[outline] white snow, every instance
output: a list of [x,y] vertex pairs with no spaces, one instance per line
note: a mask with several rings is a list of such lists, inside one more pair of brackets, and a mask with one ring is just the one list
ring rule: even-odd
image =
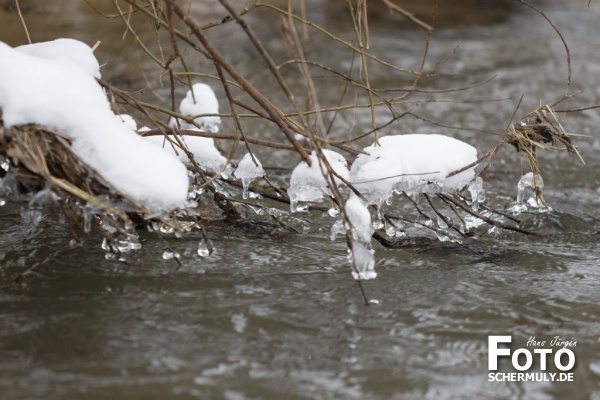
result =
[[[224,170],[228,172],[227,160],[217,149],[214,144],[214,140],[210,138],[190,136],[181,136],[180,139],[187,148],[192,154],[197,164],[205,171],[213,173],[218,173]],[[149,142],[161,147],[169,153],[175,154],[180,161],[188,165],[192,164],[187,154],[178,146],[176,141],[172,144],[162,136],[146,136],[145,139]]]
[[356,195],[352,194],[345,204],[346,213],[353,227],[353,231],[355,239],[365,242],[370,242],[374,229],[371,220],[370,212],[360,199]]
[[350,170],[350,180],[354,187],[363,194],[370,204],[379,204],[388,198],[392,196],[393,189],[401,183],[403,178],[402,163],[391,147],[377,147],[371,146],[364,149],[368,154],[362,154],[357,157]]
[[265,172],[260,162],[256,156],[252,157],[251,153],[246,153],[244,157],[240,161],[236,170],[235,171],[235,177],[242,180],[247,179],[252,180],[264,176]]
[[82,161],[89,165],[117,190],[157,211],[171,210],[184,204],[187,196],[188,183],[187,170],[179,160],[144,140],[124,124],[111,110],[109,102],[101,87],[94,78],[95,72],[89,66],[92,62],[84,53],[90,55],[86,51],[71,53],[69,49],[83,49],[84,44],[76,45],[71,41],[59,40],[17,50],[0,41],[0,108],[3,112],[4,124],[6,128],[24,124],[36,123],[65,134],[72,139],[72,148]]
[[[315,151],[310,155],[311,163],[310,167],[304,160],[298,164],[293,171],[290,180],[290,184],[287,192],[290,198],[291,210],[295,212],[298,202],[305,202],[318,201],[322,200],[325,195],[331,195],[331,192],[323,175],[320,164],[321,163]],[[340,154],[333,151],[323,149],[323,153],[332,168],[338,175],[347,180],[349,176],[346,159]],[[335,178],[336,184],[340,185],[342,183],[340,179]],[[328,171],[322,166],[325,173]]]
[[192,87],[192,89],[187,91],[185,98],[181,102],[179,108],[180,114],[189,117],[193,117],[197,116],[194,121],[198,126],[194,125],[182,120],[172,119],[169,122],[172,127],[188,130],[193,130],[198,129],[214,133],[218,132],[221,121],[220,117],[215,115],[208,116],[198,116],[204,114],[218,114],[219,110],[219,105],[215,93],[209,85],[202,83],[195,83]]
[[373,145],[363,149],[367,154],[359,155],[352,166],[350,173],[350,179],[357,189],[362,192],[371,204],[379,204],[392,196],[393,191],[404,191],[414,193],[422,193],[453,192],[467,184],[474,176],[475,165],[449,178],[449,174],[477,161],[477,151],[473,146],[456,139],[442,135],[409,134],[404,135],[389,136],[379,139],[379,146]]
[[86,44],[80,41],[68,38],[60,38],[55,40],[46,42],[41,42],[15,47],[15,50],[37,57],[53,60],[60,62],[67,62],[77,66],[94,78],[100,78],[101,76],[99,63],[93,53],[92,49]]
[[[225,158],[216,147],[212,138],[187,135],[180,136],[183,143],[192,154],[197,164],[204,170],[211,173],[217,173],[222,172],[226,176],[230,174],[230,169]],[[192,86],[192,90],[188,90],[185,98],[180,102],[180,114],[190,117],[203,114],[218,114],[218,101],[214,92],[209,85],[202,83],[197,83]],[[193,119],[199,127],[181,120],[170,118],[169,125],[176,128],[201,132],[218,132],[221,120],[219,116],[204,116]],[[192,164],[187,154],[179,148],[178,144],[172,144],[161,136],[147,136],[145,139],[176,155],[183,162],[188,165]]]
[[252,157],[251,153],[246,153],[244,157],[240,161],[236,170],[234,174],[236,178],[242,180],[243,190],[243,197],[244,199],[248,198],[248,188],[252,181],[265,175],[265,172],[260,162],[256,156]]
[[[122,122],[126,126],[133,131],[137,131],[137,124],[135,120],[130,115],[126,114],[120,114],[118,115],[117,116],[118,120]],[[148,130],[148,128],[145,129]]]

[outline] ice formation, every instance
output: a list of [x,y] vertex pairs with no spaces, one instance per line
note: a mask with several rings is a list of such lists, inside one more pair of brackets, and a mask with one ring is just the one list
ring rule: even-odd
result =
[[220,117],[216,115],[199,116],[203,114],[218,114],[219,110],[219,105],[215,93],[209,85],[202,83],[195,83],[192,87],[192,89],[187,91],[185,98],[181,102],[179,108],[180,113],[187,117],[199,117],[194,118],[195,125],[179,119],[170,119],[170,125],[175,128],[190,130],[200,129],[201,130],[215,133],[218,132],[221,121]]
[[363,203],[356,195],[352,194],[345,204],[345,208],[346,214],[350,223],[352,242],[351,248],[349,248],[349,256],[354,267],[352,274],[355,279],[360,280],[367,280],[376,278],[377,274],[374,270],[375,263],[374,252],[370,244],[372,235],[374,231],[369,211]]
[[[290,198],[291,209],[294,213],[297,210],[298,202],[309,202],[322,200],[325,195],[331,195],[331,192],[323,175],[323,172],[328,173],[324,165],[323,167],[315,151],[310,156],[311,163],[310,167],[304,160],[298,164],[293,171],[290,180],[290,184],[287,192]],[[322,150],[325,157],[333,169],[338,175],[347,180],[349,176],[346,159],[340,154],[330,150]],[[341,179],[335,178],[336,184],[342,183]]]
[[380,204],[391,196],[394,188],[398,186],[402,181],[403,176],[402,163],[397,154],[389,147],[380,147],[370,146],[364,150],[368,153],[359,155],[352,165],[350,172],[350,180],[354,187],[363,194],[370,204]]
[[265,172],[260,162],[256,156],[252,157],[251,153],[246,153],[244,157],[240,161],[237,168],[234,173],[235,177],[242,181],[243,189],[243,198],[246,199],[248,198],[248,188],[252,181],[265,175]]
[[188,183],[187,170],[179,160],[144,140],[124,124],[111,110],[109,102],[101,87],[95,79],[97,61],[86,45],[69,40],[57,41],[22,47],[19,51],[0,41],[0,107],[3,113],[3,123],[6,128],[25,124],[36,123],[66,135],[72,139],[72,148],[79,158],[95,170],[117,190],[155,210],[170,210],[184,204],[187,196]]
[[470,203],[472,205],[472,209],[476,212],[479,208],[479,205],[485,201],[486,197],[485,190],[483,187],[483,179],[479,176],[468,184],[468,190],[471,198]]
[[517,195],[516,204],[510,209],[517,214],[528,210],[528,205],[532,208],[538,208],[547,209],[538,200],[536,196],[532,196],[527,200],[527,204],[525,204],[524,199],[526,188],[536,189],[542,190],[544,186],[544,182],[541,175],[530,172],[523,175],[520,179],[517,185]]
[[[181,137],[183,143],[193,156],[196,163],[207,172],[216,173],[223,171],[228,176],[230,172],[227,163],[227,159],[223,157],[216,147],[212,138],[186,135]],[[197,83],[192,86],[192,90],[188,90],[186,97],[180,102],[180,114],[191,117],[203,114],[218,114],[218,101],[211,87],[202,83]],[[221,121],[219,116],[202,116],[194,119],[198,127],[182,120],[172,118],[168,123],[173,127],[188,130],[211,132],[218,132]],[[181,161],[187,164],[192,164],[187,154],[176,144],[171,143],[161,136],[146,136],[147,140],[162,147],[168,151],[176,154]]]
[[477,158],[477,151],[473,146],[453,138],[442,135],[409,134],[405,135],[388,136],[379,139],[379,146],[373,145],[363,149],[367,154],[360,154],[353,164],[350,173],[350,179],[353,184],[367,199],[372,204],[379,204],[391,197],[394,191],[405,191],[411,193],[423,193],[452,192],[466,185],[474,176],[474,165],[463,171],[452,176],[447,176],[451,173],[476,162]]

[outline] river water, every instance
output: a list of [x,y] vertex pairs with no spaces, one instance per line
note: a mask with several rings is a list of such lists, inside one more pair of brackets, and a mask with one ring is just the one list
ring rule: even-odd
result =
[[[70,231],[51,214],[35,227],[22,222],[22,204],[9,203],[0,209],[0,399],[281,399],[507,399],[600,398],[599,214],[599,112],[593,110],[559,117],[567,131],[590,136],[576,140],[587,165],[564,153],[541,154],[546,199],[553,212],[524,218],[526,226],[553,234],[542,239],[503,232],[482,238],[492,258],[451,250],[385,249],[375,243],[378,278],[365,284],[367,295],[379,302],[366,307],[350,274],[343,240],[329,241],[330,218],[316,213],[300,216],[312,220],[311,229],[300,235],[266,236],[213,222],[206,227],[218,251],[209,258],[194,256],[201,235],[193,233],[181,239],[140,232],[142,250],[128,257],[126,263],[106,260],[97,234],[82,235],[80,247],[72,247]],[[421,102],[410,105],[417,114],[445,125],[486,131],[455,130],[406,117],[384,132],[426,132],[451,134],[473,143],[482,154],[499,139],[523,94],[517,116],[559,97],[566,92],[567,65],[565,48],[548,22],[518,1],[448,1],[439,9],[428,62],[443,60],[436,71],[443,75],[424,79],[422,88],[439,90],[473,85],[492,77],[491,81],[472,90],[433,95],[444,102]],[[33,41],[69,36],[92,43],[102,40],[98,53],[105,79],[130,90],[140,87],[153,69],[123,36],[122,23],[99,18],[81,0],[58,2],[20,1]],[[600,43],[597,39],[600,5],[596,1],[535,1],[566,38],[572,60],[571,93],[582,92],[567,103],[572,108],[600,103]],[[526,348],[531,336],[555,352],[560,348],[549,344],[554,337],[574,342],[573,382],[489,382],[488,377],[488,335],[512,335],[511,349]],[[373,5],[370,30],[373,46],[381,57],[413,70],[418,67],[423,51],[425,32]],[[264,91],[278,93],[261,62],[237,29],[213,37],[230,61]],[[520,166],[514,150],[505,149],[496,157],[484,182],[490,198],[502,208],[515,201]],[[309,18],[345,37],[352,37],[342,2],[307,1]],[[278,18],[261,10],[245,17],[282,61],[287,57],[280,39]],[[11,1],[2,1],[0,12],[0,39],[14,45],[27,42]],[[306,51],[326,64],[346,68],[349,60],[316,39]],[[335,125],[335,136],[368,130],[369,112],[361,111]],[[195,2],[195,14],[210,21],[225,16],[217,2]],[[371,78],[375,86],[405,86],[411,83],[373,68]],[[265,166],[280,167],[288,153],[259,151]],[[180,267],[160,256],[167,246],[183,255]],[[507,357],[501,357],[500,372],[516,372]],[[252,129],[265,129],[266,137],[277,137],[275,129],[256,123]],[[21,284],[10,283],[27,269],[32,271]],[[428,21],[427,11],[419,6],[414,11]]]

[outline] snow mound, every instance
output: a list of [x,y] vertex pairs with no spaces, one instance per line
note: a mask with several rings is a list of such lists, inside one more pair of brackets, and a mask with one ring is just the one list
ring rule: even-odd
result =
[[[219,103],[213,90],[209,85],[202,83],[195,83],[192,87],[192,89],[187,91],[186,96],[182,100],[179,107],[180,114],[190,117],[205,114],[218,114],[219,110]],[[198,126],[179,119],[171,119],[169,122],[172,127],[188,130],[194,130],[199,129],[204,131],[216,133],[219,129],[221,122],[220,116],[199,116],[193,120]]]
[[[217,149],[212,138],[189,136],[183,136],[179,138],[187,148],[200,168],[211,173],[217,173],[228,169],[227,164],[227,160]],[[161,147],[169,153],[176,155],[180,161],[188,165],[192,165],[189,156],[175,143],[171,143],[162,136],[148,136],[144,138],[149,142]]]
[[[137,124],[135,120],[130,115],[126,114],[118,114],[117,117],[119,121],[123,123],[127,127],[133,131],[137,131]],[[147,127],[146,130],[150,130]]]
[[350,180],[354,187],[363,194],[370,204],[379,204],[391,196],[394,188],[402,182],[403,175],[402,163],[399,159],[398,155],[389,147],[377,147],[371,146],[364,149],[367,153],[359,155],[352,165],[350,172]]
[[459,140],[443,135],[408,134],[379,138],[379,146],[372,145],[364,149],[367,154],[359,155],[352,166],[350,173],[350,179],[353,184],[367,199],[372,204],[379,204],[392,196],[394,191],[405,191],[411,193],[435,193],[442,192],[451,193],[463,187],[475,176],[474,165],[463,171],[452,176],[448,175],[477,161],[477,150],[472,146]]
[[[72,139],[72,148],[79,158],[95,170],[118,191],[156,211],[166,211],[184,205],[187,195],[188,183],[187,170],[179,160],[144,140],[129,128],[112,112],[106,96],[90,71],[85,68],[79,62],[75,62],[64,44],[73,48],[82,47],[70,41],[59,40],[42,44],[38,48],[25,46],[25,51],[14,49],[0,41],[0,108],[3,112],[4,127],[9,128],[19,125],[34,123],[62,133]],[[57,50],[52,57],[54,45]],[[43,54],[38,56],[29,53]]]
[[[310,167],[304,160],[298,164],[293,171],[290,180],[290,184],[287,192],[290,198],[291,209],[294,213],[297,209],[298,202],[309,202],[322,200],[325,195],[330,196],[331,192],[321,170],[320,161],[315,151],[310,156],[311,163]],[[338,175],[347,180],[349,176],[346,159],[340,154],[330,150],[322,150],[325,157],[333,169]],[[340,185],[342,182],[336,177],[336,184]],[[328,172],[323,165],[323,171]]]
[[92,49],[86,44],[80,41],[68,38],[60,38],[55,40],[46,42],[41,42],[15,47],[15,49],[23,53],[41,58],[63,62],[67,62],[77,66],[94,78],[100,78],[101,76],[99,63],[93,53]]
[[[230,175],[230,169],[227,164],[227,159],[221,155],[212,138],[197,136],[186,135],[181,137],[181,141],[193,156],[195,162],[204,170],[211,173],[218,173],[222,171],[225,176]],[[203,114],[218,114],[218,101],[211,87],[203,83],[195,83],[180,104],[180,114],[191,117]],[[174,128],[203,132],[218,132],[221,120],[219,116],[204,116],[193,119],[199,127],[181,120],[172,118],[169,121],[169,125]],[[175,155],[183,162],[189,165],[193,164],[187,154],[177,145],[171,143],[161,136],[147,136],[145,139]]]

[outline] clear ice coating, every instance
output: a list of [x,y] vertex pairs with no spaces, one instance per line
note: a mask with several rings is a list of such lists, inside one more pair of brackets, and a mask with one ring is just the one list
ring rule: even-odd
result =
[[0,168],[6,172],[8,172],[10,168],[10,163],[9,159],[3,156],[0,156]]
[[168,250],[167,250],[163,252],[162,257],[165,260],[178,259],[180,258],[180,254],[179,253]]
[[116,253],[120,254],[125,253],[132,251],[141,249],[142,245],[139,243],[137,235],[125,235],[119,234],[118,236],[113,238],[110,240],[105,237],[103,240],[101,247],[104,250],[110,253]]
[[[287,191],[290,201],[290,208],[292,212],[302,211],[304,209],[298,206],[298,202],[312,202],[321,201],[324,196],[330,196],[331,194],[328,184],[323,174],[328,173],[314,150],[310,157],[311,163],[310,167],[306,162],[302,161],[296,166],[291,175],[289,187]],[[322,150],[323,154],[336,174],[347,180],[349,176],[346,159],[340,154],[329,150]],[[335,181],[336,185],[341,185],[343,182],[336,178]]]
[[243,190],[243,198],[248,200],[249,194],[249,187],[252,181],[265,175],[265,172],[260,162],[256,156],[253,157],[250,153],[246,153],[244,157],[240,161],[236,170],[234,174],[236,178],[242,180]]
[[206,257],[211,255],[215,253],[216,250],[213,245],[211,240],[207,238],[204,238],[199,242],[197,252],[201,257]]
[[461,226],[461,232],[466,233],[473,229],[485,224],[485,221],[473,215],[469,214],[468,214],[463,217],[464,223],[465,224]]
[[519,213],[525,211],[527,211],[528,207],[524,202],[524,198],[525,194],[527,188],[531,188],[534,192],[534,196],[526,202],[535,208],[539,207],[539,203],[535,195],[535,189],[542,190],[544,186],[544,183],[541,175],[530,172],[523,175],[520,179],[517,185],[517,195],[516,204],[510,209],[515,213]]
[[354,268],[353,267],[352,273],[355,280],[367,280],[376,278],[377,274],[374,270],[375,264],[374,251],[371,246],[371,237],[374,231],[369,210],[358,197],[352,194],[345,205],[346,215],[350,223],[351,235],[351,242],[348,248],[348,256]]
[[468,186],[468,190],[471,198],[471,202],[472,208],[475,212],[479,209],[479,205],[483,203],[486,199],[485,194],[485,190],[483,187],[483,180],[481,177],[477,177],[477,178],[470,182]]
[[330,238],[332,241],[335,240],[338,234],[345,234],[347,228],[342,218],[339,218],[332,226]]
[[205,191],[205,190],[203,187],[199,186],[194,186],[193,189],[188,192],[188,200],[196,200],[200,198]]
[[290,208],[291,212],[296,213],[296,212],[305,213],[309,211],[310,209],[309,205],[305,204],[299,205],[297,200],[292,200],[290,197]]
[[446,222],[444,218],[440,215],[438,215],[437,218],[437,223],[440,229],[447,229],[449,226]]
[[[8,172],[3,178],[0,178],[0,206],[6,204],[6,200],[12,197],[16,192],[17,182],[12,173]],[[0,156],[0,162],[1,164],[3,159]],[[8,171],[8,164],[6,170],[4,171]]]
[[338,209],[335,207],[333,207],[327,210],[327,215],[333,218],[336,218],[339,214],[340,213]]
[[30,200],[27,208],[22,210],[21,214],[24,221],[35,226],[39,224],[43,218],[46,212],[56,206],[59,199],[58,195],[48,188],[46,188],[33,195]]

